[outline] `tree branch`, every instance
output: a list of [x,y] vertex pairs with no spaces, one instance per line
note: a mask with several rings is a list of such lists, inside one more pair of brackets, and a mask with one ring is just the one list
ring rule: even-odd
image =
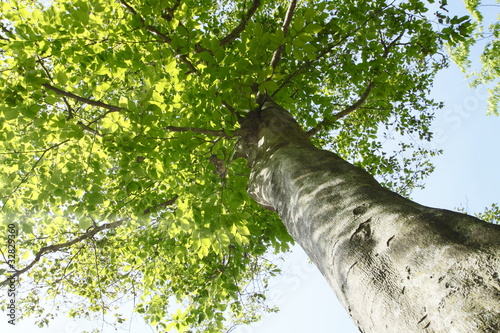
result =
[[338,46],[348,39],[349,37],[353,35],[364,27],[371,20],[375,17],[386,8],[385,7],[375,12],[363,22],[358,25],[358,27],[338,40],[338,41],[331,45],[329,45],[322,50],[316,58],[305,62],[296,70],[287,77],[281,84],[277,90],[273,93],[271,97],[273,97],[291,81],[296,76],[302,71],[310,66],[325,56],[330,53]]
[[[155,26],[147,25],[145,19],[130,5],[124,0],[120,0],[120,3],[133,15],[138,17],[145,29],[152,33],[161,39],[166,43],[171,46],[172,42],[172,38],[160,32]],[[177,56],[174,56],[187,66],[192,73],[199,75],[199,72],[193,64],[189,60],[185,54],[180,54],[177,50],[173,49]]]
[[[348,35],[343,38],[342,38],[334,44],[330,45],[321,51],[318,56],[314,59],[309,60],[305,62],[296,70],[287,77],[282,83],[277,90],[273,93],[271,97],[273,97],[284,87],[289,83],[291,82],[293,78],[299,74],[300,72],[319,60],[328,54],[333,51],[333,49],[339,45],[348,38],[349,35]],[[358,31],[361,28],[357,28],[354,32]]]
[[[361,96],[355,103],[341,111],[335,114],[331,120],[324,119],[314,128],[305,133],[310,137],[315,135],[327,125],[340,119],[355,111],[365,103],[376,83],[372,80],[367,85],[364,92]],[[404,29],[398,36],[387,45],[385,43],[383,40],[381,40],[384,50],[382,58],[386,59],[388,56],[391,50],[403,36],[406,30]]]
[[309,137],[313,136],[325,127],[325,125],[332,123],[344,117],[353,112],[363,105],[366,101],[375,85],[375,84],[372,80],[366,87],[364,92],[360,98],[353,104],[341,111],[333,115],[332,119],[323,119],[317,126],[310,130],[306,133]]
[[178,199],[179,195],[175,195],[174,197],[168,200],[153,207],[147,208],[143,213],[144,215],[148,215],[153,211],[157,210],[161,208],[164,208],[168,206],[173,205],[176,201]]
[[56,252],[69,247],[86,239],[88,239],[94,236],[99,232],[103,230],[116,228],[123,224],[124,220],[120,220],[115,222],[104,224],[87,230],[84,234],[65,243],[55,244],[43,247],[36,253],[35,257],[27,266],[20,270],[18,270],[7,279],[0,283],[0,287],[9,283],[9,279],[16,278],[30,269],[41,259],[44,254]]
[[[297,4],[297,0],[292,0],[289,6],[282,26],[282,30],[284,38],[287,36],[288,30],[291,23],[294,12]],[[284,45],[280,44],[273,54],[273,56],[271,62],[271,66],[274,70],[276,68],[280,60],[282,51],[283,51]]]
[[95,101],[90,99],[75,95],[75,94],[62,90],[51,85],[44,83],[46,84],[42,84],[43,87],[56,93],[56,94],[71,98],[75,100],[79,101],[83,103],[107,109],[112,112],[117,112],[125,109],[123,109],[123,108],[107,104],[99,101]]
[[6,38],[1,37],[3,38],[1,39],[7,40],[11,39],[15,39],[15,37],[12,31],[11,31],[5,27],[3,22],[0,22],[0,28],[2,31],[6,36]]
[[[45,88],[57,93],[58,94],[63,96],[64,103],[65,103],[68,110],[67,120],[71,119],[75,116],[73,110],[66,97],[69,97],[84,103],[93,105],[95,101],[75,95],[71,93],[67,92],[55,87],[48,84],[42,84]],[[90,132],[96,135],[102,136],[98,131],[90,127],[90,125],[101,119],[111,112],[115,112],[114,108],[117,108],[114,106],[109,106],[113,108],[106,112],[102,115],[88,124],[84,124],[81,120],[76,123],[81,126],[85,130]],[[44,65],[40,62],[48,76],[49,74]],[[99,106],[108,105],[101,102],[96,102],[101,104],[97,105]]]
[[[44,63],[44,59],[37,55],[37,61],[39,65],[40,65],[47,76],[50,80],[52,82],[54,82],[47,67],[46,67]],[[66,105],[68,113],[67,117],[65,118],[68,120],[73,118],[74,117],[74,113],[73,110],[66,97],[63,97],[63,100]]]
[[222,103],[231,113],[236,114],[236,111],[234,107],[229,104],[224,100],[223,99]]
[[294,77],[298,75],[301,71],[310,66],[310,65],[321,58],[325,54],[320,54],[320,57],[317,58],[312,60],[310,60],[304,63],[296,70],[287,77],[281,84],[276,91],[275,90],[271,96],[272,97],[273,97],[282,89],[289,83],[291,82]]
[[195,74],[198,75],[200,74],[198,70],[192,63],[185,54],[180,54],[176,56],[176,58],[180,59],[182,63],[183,63],[188,67],[190,72]]
[[[233,137],[228,135],[222,130],[214,130],[206,129],[191,127],[186,127],[166,126],[168,127],[164,127],[164,129],[169,131],[176,132],[189,132],[189,131],[208,135],[226,137]],[[236,132],[235,135],[237,135]]]
[[[104,135],[100,133],[100,132],[95,129],[88,126],[95,122],[97,121],[95,120],[94,120],[88,125],[84,124],[83,122],[79,121],[76,123],[79,125],[85,130],[101,137]],[[102,116],[98,118],[102,119]],[[107,114],[108,112],[104,113]]]
[[[47,148],[42,151],[37,151],[42,153],[41,155],[31,168],[24,176],[11,193],[10,196],[14,196],[13,195],[28,178],[33,172],[38,164],[39,164],[44,157],[49,151],[58,147],[64,144],[69,141],[71,140],[68,139],[61,142],[51,146]],[[4,202],[1,208],[0,207],[0,211],[4,209],[10,199],[10,197],[4,201]]]
[[146,29],[160,38],[164,41],[169,44],[172,42],[172,39],[164,34],[158,31],[155,27],[148,25],[146,25],[145,19],[140,15],[138,13],[134,8],[125,1],[124,0],[120,0],[120,3],[133,15],[138,17],[142,24]]
[[104,108],[108,110],[103,114],[99,116],[87,124],[82,123],[84,122],[78,121],[77,124],[79,125],[85,130],[97,135],[101,136],[101,134],[96,130],[89,126],[97,122],[102,119],[108,114],[112,112],[118,112],[126,109],[111,105],[98,101],[94,101],[90,99],[82,97],[60,89],[55,87],[48,84],[43,84],[42,86],[60,95],[62,95],[67,106],[70,108],[69,104],[65,98],[68,97],[81,102],[87,104]]
[[251,7],[250,7],[245,15],[241,20],[237,27],[236,27],[225,37],[221,40],[220,39],[219,45],[223,47],[235,40],[245,28],[248,22],[254,14],[258,8],[260,6],[261,2],[260,0],[253,0],[252,3]]
[[[8,284],[10,279],[16,278],[30,269],[40,260],[44,254],[56,252],[62,250],[80,242],[84,240],[93,238],[97,233],[104,230],[117,228],[123,224],[123,223],[129,219],[122,219],[111,223],[107,223],[99,226],[94,223],[94,227],[87,229],[87,231],[80,236],[70,241],[58,244],[55,244],[43,247],[37,252],[34,259],[26,266],[22,269],[18,270],[7,279],[0,283],[0,287],[4,285]],[[143,214],[146,215],[150,214],[152,210],[166,207],[175,203],[179,196],[180,195],[174,195],[172,198],[158,205],[151,208],[146,209]]]

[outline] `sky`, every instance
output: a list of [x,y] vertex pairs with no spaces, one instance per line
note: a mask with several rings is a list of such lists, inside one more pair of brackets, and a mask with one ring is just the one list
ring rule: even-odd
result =
[[[481,212],[492,203],[500,201],[500,177],[498,176],[500,131],[500,117],[486,116],[486,88],[481,88],[473,90],[469,89],[466,78],[453,63],[450,68],[440,73],[432,90],[434,99],[445,102],[445,107],[437,113],[433,128],[435,135],[431,147],[444,150],[444,154],[433,159],[436,171],[426,179],[426,189],[415,191],[412,196],[413,200],[428,206],[450,209],[461,207],[469,213]],[[265,315],[261,321],[252,325],[238,328],[234,333],[273,333],[277,332],[298,333],[314,331],[316,333],[359,333],[357,329],[322,276],[297,245],[283,264],[284,273],[273,281],[268,299],[280,308],[280,312]],[[14,327],[8,324],[6,314],[0,314],[0,332],[23,333],[44,332],[57,333],[79,333],[93,326],[85,322],[74,322],[63,318],[57,319],[49,329],[38,329],[29,321],[17,323]],[[450,12],[459,15],[466,14],[461,1],[452,1]],[[137,319],[130,332],[154,332],[140,324]]]

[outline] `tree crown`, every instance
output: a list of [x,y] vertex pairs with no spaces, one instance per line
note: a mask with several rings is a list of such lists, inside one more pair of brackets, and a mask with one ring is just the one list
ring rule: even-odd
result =
[[[382,178],[387,185],[406,195],[432,167],[427,158],[436,152],[419,147],[417,140],[430,140],[429,125],[439,104],[426,96],[435,73],[447,64],[441,48],[443,41],[462,40],[465,20],[439,14],[445,27],[440,32],[431,25],[425,1],[258,1],[123,0],[115,1],[94,0],[88,1],[3,1],[0,40],[0,130],[2,248],[6,248],[8,224],[18,225],[16,274],[27,286],[20,303],[28,303],[24,315],[39,315],[43,325],[51,315],[39,303],[46,297],[58,299],[58,308],[73,301],[69,315],[76,316],[111,313],[121,298],[134,299],[136,310],[155,327],[207,332],[220,331],[223,326],[255,321],[264,305],[268,279],[278,271],[266,254],[286,251],[293,241],[277,217],[250,200],[246,192],[248,169],[244,160],[234,156],[242,118],[259,105],[254,102],[257,94],[267,94],[291,112],[318,146],[327,147]],[[383,141],[410,134],[416,141],[402,143],[391,153],[383,150]],[[12,268],[7,260],[1,271],[5,274]]]

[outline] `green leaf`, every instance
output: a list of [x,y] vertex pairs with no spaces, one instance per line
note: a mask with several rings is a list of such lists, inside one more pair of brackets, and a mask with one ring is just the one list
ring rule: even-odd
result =
[[68,78],[67,73],[63,71],[60,71],[56,73],[55,77],[59,84],[61,84],[63,86],[67,84]]
[[271,93],[277,90],[280,87],[273,81],[266,81],[260,85],[259,86],[259,90],[261,93],[265,93],[266,92]]
[[85,196],[86,201],[90,204],[93,205],[97,205],[103,203],[104,199],[104,198],[101,193],[97,192],[90,192],[92,193],[87,193]]
[[17,109],[14,107],[4,107],[6,106],[0,108],[2,108],[2,113],[5,120],[11,120],[17,118],[19,114]]
[[304,29],[305,32],[308,33],[312,34],[316,34],[322,30],[323,28],[320,24],[314,23],[309,23]]
[[133,192],[140,191],[141,189],[141,184],[139,182],[133,181],[129,183],[128,183],[126,187],[127,193],[131,193]]
[[87,218],[81,218],[78,223],[81,230],[85,230],[85,231],[90,227],[91,227],[93,223],[91,219]]
[[240,233],[242,235],[247,236],[251,235],[251,234],[247,226],[243,225],[242,226],[238,226],[238,233]]

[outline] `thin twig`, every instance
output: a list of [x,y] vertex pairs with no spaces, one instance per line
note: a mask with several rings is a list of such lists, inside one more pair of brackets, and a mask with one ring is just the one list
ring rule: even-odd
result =
[[[287,10],[284,21],[282,26],[283,38],[284,39],[286,38],[293,16],[297,4],[297,0],[292,0]],[[271,68],[273,69],[273,73],[263,81],[263,83],[271,80],[274,73],[279,63],[285,45],[282,42],[276,49],[273,54],[270,64]],[[254,89],[257,93],[256,100],[258,100],[264,96],[258,89]],[[278,88],[278,90],[273,93],[273,96],[283,87],[285,83]],[[293,76],[288,79],[292,80]]]
[[153,207],[147,208],[143,213],[143,215],[148,215],[153,211],[173,205],[176,201],[178,199],[179,195],[175,195],[174,197],[168,200]]
[[[41,155],[31,168],[24,176],[19,183],[13,190],[10,195],[12,197],[14,194],[33,172],[38,164],[39,164],[44,157],[49,151],[58,147],[64,144],[69,141],[71,140],[68,139],[66,140],[61,142],[57,144],[50,146],[50,147],[43,150]],[[0,211],[3,210],[10,198],[7,198],[3,204],[0,210]]]
[[91,124],[95,122],[95,120],[88,125],[87,125],[80,121],[77,122],[78,125],[82,127],[82,129],[83,129],[94,134],[102,137],[103,136],[100,132],[93,128],[89,126]]
[[[304,63],[296,70],[292,73],[284,80],[276,91],[274,91],[271,97],[273,97],[282,89],[289,83],[293,80],[292,79],[305,69],[312,65],[314,63],[321,59],[325,56],[330,53],[338,46],[348,39],[349,37],[353,35],[364,27],[365,27],[367,23],[375,17],[387,7],[385,7],[375,12],[363,22],[359,24],[357,28],[352,31],[341,38],[335,43],[323,49],[316,58],[308,61]],[[391,6],[392,4],[388,5]]]
[[[147,25],[145,19],[130,5],[124,0],[120,0],[120,3],[127,8],[128,11],[133,15],[138,17],[145,29],[152,33],[161,39],[166,43],[172,47],[172,38],[159,31],[155,26]],[[176,54],[176,58],[178,59],[188,67],[190,72],[194,73],[199,75],[199,71],[196,68],[191,62],[185,54],[181,54],[178,50],[173,50]]]
[[15,37],[15,36],[12,31],[11,31],[4,26],[3,22],[0,22],[0,28],[2,31],[6,36],[6,38],[1,38],[5,40],[14,39]]
[[154,27],[149,25],[146,25],[145,19],[140,15],[138,13],[134,8],[125,1],[124,0],[120,0],[120,3],[127,8],[128,11],[133,14],[133,15],[138,17],[142,24],[146,29],[154,34],[160,38],[164,41],[169,44],[172,42],[172,39],[159,31]]

